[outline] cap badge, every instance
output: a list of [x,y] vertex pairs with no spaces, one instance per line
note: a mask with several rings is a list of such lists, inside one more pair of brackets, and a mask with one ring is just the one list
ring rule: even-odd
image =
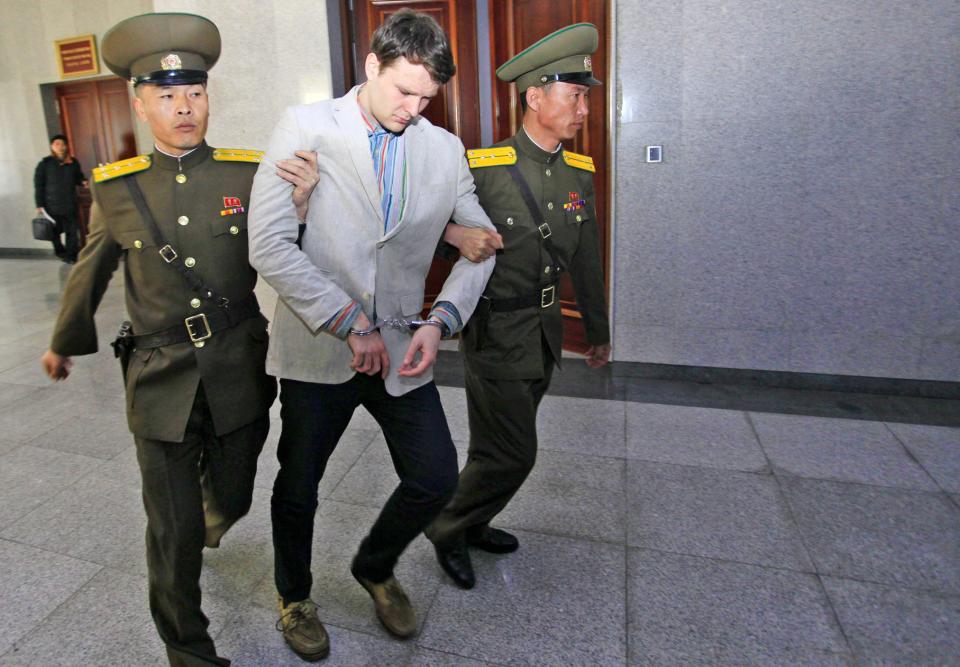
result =
[[584,67],[585,71],[591,71],[592,69],[592,60],[590,56],[585,56],[584,59]]
[[163,70],[178,70],[182,69],[182,63],[180,57],[175,54],[168,54],[161,59],[161,66]]

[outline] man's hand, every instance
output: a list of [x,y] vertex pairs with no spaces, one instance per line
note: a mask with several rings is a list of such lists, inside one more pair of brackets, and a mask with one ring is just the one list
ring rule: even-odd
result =
[[319,172],[316,151],[296,151],[294,159],[279,160],[277,164],[277,173],[280,177],[294,185],[292,197],[298,216],[301,221],[305,220],[308,207],[308,200],[319,180]]
[[70,357],[61,356],[53,351],[48,349],[41,358],[41,363],[45,372],[52,380],[57,381],[67,378],[69,376],[73,363]]
[[[403,361],[402,365],[398,371],[398,375],[406,377],[416,377],[427,371],[437,358],[437,353],[442,335],[440,326],[423,325],[415,331]],[[419,352],[420,358],[417,363],[416,358]]]
[[586,362],[589,367],[594,368],[598,368],[608,363],[611,352],[611,344],[604,344],[606,345],[593,346],[589,347],[585,354],[586,354]]
[[[351,368],[358,372],[373,376],[379,373],[384,380],[388,374],[390,363],[389,356],[380,334],[376,332],[362,337],[351,333],[347,338],[347,342],[354,356],[350,364]],[[360,330],[368,328],[372,325],[362,312],[354,323],[353,328]]]
[[42,217],[44,212],[44,211],[43,207],[37,207],[36,212],[37,217]]
[[448,223],[445,230],[443,240],[457,248],[463,256],[472,262],[481,262],[494,255],[496,251],[503,248],[503,243],[501,235],[493,230],[481,227],[468,227],[454,223]]

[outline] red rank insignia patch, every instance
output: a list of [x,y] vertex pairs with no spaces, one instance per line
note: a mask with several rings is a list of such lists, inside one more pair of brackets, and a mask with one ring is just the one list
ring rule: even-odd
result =
[[243,207],[241,199],[238,197],[228,197],[226,195],[223,199],[224,210],[221,210],[220,215],[223,216],[233,215],[245,212],[245,208]]

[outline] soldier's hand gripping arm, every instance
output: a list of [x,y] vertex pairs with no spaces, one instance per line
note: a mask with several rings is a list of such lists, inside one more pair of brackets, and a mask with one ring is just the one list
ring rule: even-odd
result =
[[457,248],[462,256],[473,262],[481,262],[494,255],[496,251],[503,248],[502,236],[494,230],[481,227],[468,227],[455,223],[449,223],[444,232],[443,241]]
[[317,153],[313,151],[295,151],[295,158],[280,160],[276,163],[277,175],[295,186],[292,195],[293,202],[296,208],[298,217],[302,223],[306,220],[309,198],[319,180],[319,170],[317,160]]

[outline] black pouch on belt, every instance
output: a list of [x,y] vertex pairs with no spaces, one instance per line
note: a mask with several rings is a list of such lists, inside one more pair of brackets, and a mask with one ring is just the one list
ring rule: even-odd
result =
[[126,374],[130,358],[135,347],[132,325],[131,321],[124,321],[121,325],[116,336],[115,340],[111,342],[114,352],[115,357],[120,360],[122,373],[125,382],[126,380]]

